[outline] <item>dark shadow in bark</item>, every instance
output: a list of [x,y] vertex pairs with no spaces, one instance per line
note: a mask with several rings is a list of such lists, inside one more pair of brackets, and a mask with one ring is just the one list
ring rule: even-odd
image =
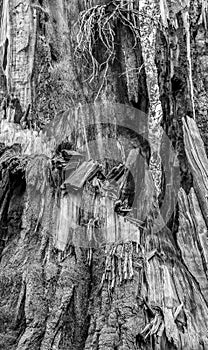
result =
[[4,50],[3,64],[3,68],[5,71],[7,64],[7,60],[8,48],[9,42],[8,38],[6,38]]

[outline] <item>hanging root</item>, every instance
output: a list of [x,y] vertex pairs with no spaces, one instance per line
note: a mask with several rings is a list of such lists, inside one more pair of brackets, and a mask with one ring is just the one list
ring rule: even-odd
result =
[[155,335],[160,338],[162,335],[165,329],[164,321],[163,318],[162,311],[158,309],[155,313],[153,318],[152,319],[144,328],[141,332],[141,334],[144,338],[145,340],[150,336]]
[[[124,26],[129,28],[133,36],[136,46],[138,35],[139,37],[138,19],[139,13],[133,8],[133,1],[114,1],[104,5],[97,5],[81,12],[78,20],[75,26],[76,31],[78,27],[78,32],[76,36],[77,40],[77,45],[75,51],[75,56],[84,58],[87,63],[87,66],[91,67],[90,71],[91,71],[87,81],[92,82],[99,74],[102,69],[104,72],[103,81],[99,90],[98,95],[102,89],[106,80],[107,73],[110,65],[114,61],[115,55],[115,39],[116,35],[115,30],[118,21]],[[101,43],[104,49],[103,62],[99,63],[95,56],[94,51],[98,42]]]

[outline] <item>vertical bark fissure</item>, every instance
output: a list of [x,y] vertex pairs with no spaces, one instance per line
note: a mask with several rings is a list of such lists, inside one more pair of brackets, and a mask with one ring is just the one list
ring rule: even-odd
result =
[[[207,2],[203,0],[173,2],[168,0],[152,1],[74,1],[58,0],[33,2],[26,0],[17,2],[6,0],[0,3],[1,22],[0,37],[1,69],[0,76],[5,76],[7,87],[1,81],[1,126],[0,141],[3,146],[1,156],[0,221],[9,224],[5,234],[7,240],[2,248],[0,278],[2,282],[0,306],[0,314],[3,320],[0,324],[2,350],[63,350],[67,347],[79,350],[165,349],[208,349],[207,265],[208,261],[207,228],[207,190],[208,163],[206,154],[207,90],[206,64]],[[173,156],[168,153],[172,145],[179,158],[181,177],[178,198]],[[137,127],[141,124],[141,135],[137,135]],[[15,314],[16,320],[15,327],[11,321]],[[15,176],[22,184],[19,189]],[[159,207],[164,211],[160,216]]]

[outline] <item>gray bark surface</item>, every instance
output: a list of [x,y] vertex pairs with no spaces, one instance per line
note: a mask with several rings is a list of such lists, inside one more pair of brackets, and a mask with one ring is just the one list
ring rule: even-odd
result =
[[0,0],[0,104],[0,350],[103,350],[168,349],[198,350],[208,349],[208,136],[207,130],[208,88],[208,6],[206,0],[133,0],[129,1],[73,0]]

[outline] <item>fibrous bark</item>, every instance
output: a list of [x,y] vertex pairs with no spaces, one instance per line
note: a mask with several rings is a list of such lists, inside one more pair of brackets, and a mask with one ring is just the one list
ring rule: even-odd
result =
[[9,350],[59,350],[185,349],[208,349],[208,247],[207,243],[208,213],[207,104],[207,64],[208,60],[207,41],[207,2],[203,0],[136,0],[132,1],[2,0],[0,4],[0,50],[1,54],[0,81],[1,114],[0,141],[0,348]]

